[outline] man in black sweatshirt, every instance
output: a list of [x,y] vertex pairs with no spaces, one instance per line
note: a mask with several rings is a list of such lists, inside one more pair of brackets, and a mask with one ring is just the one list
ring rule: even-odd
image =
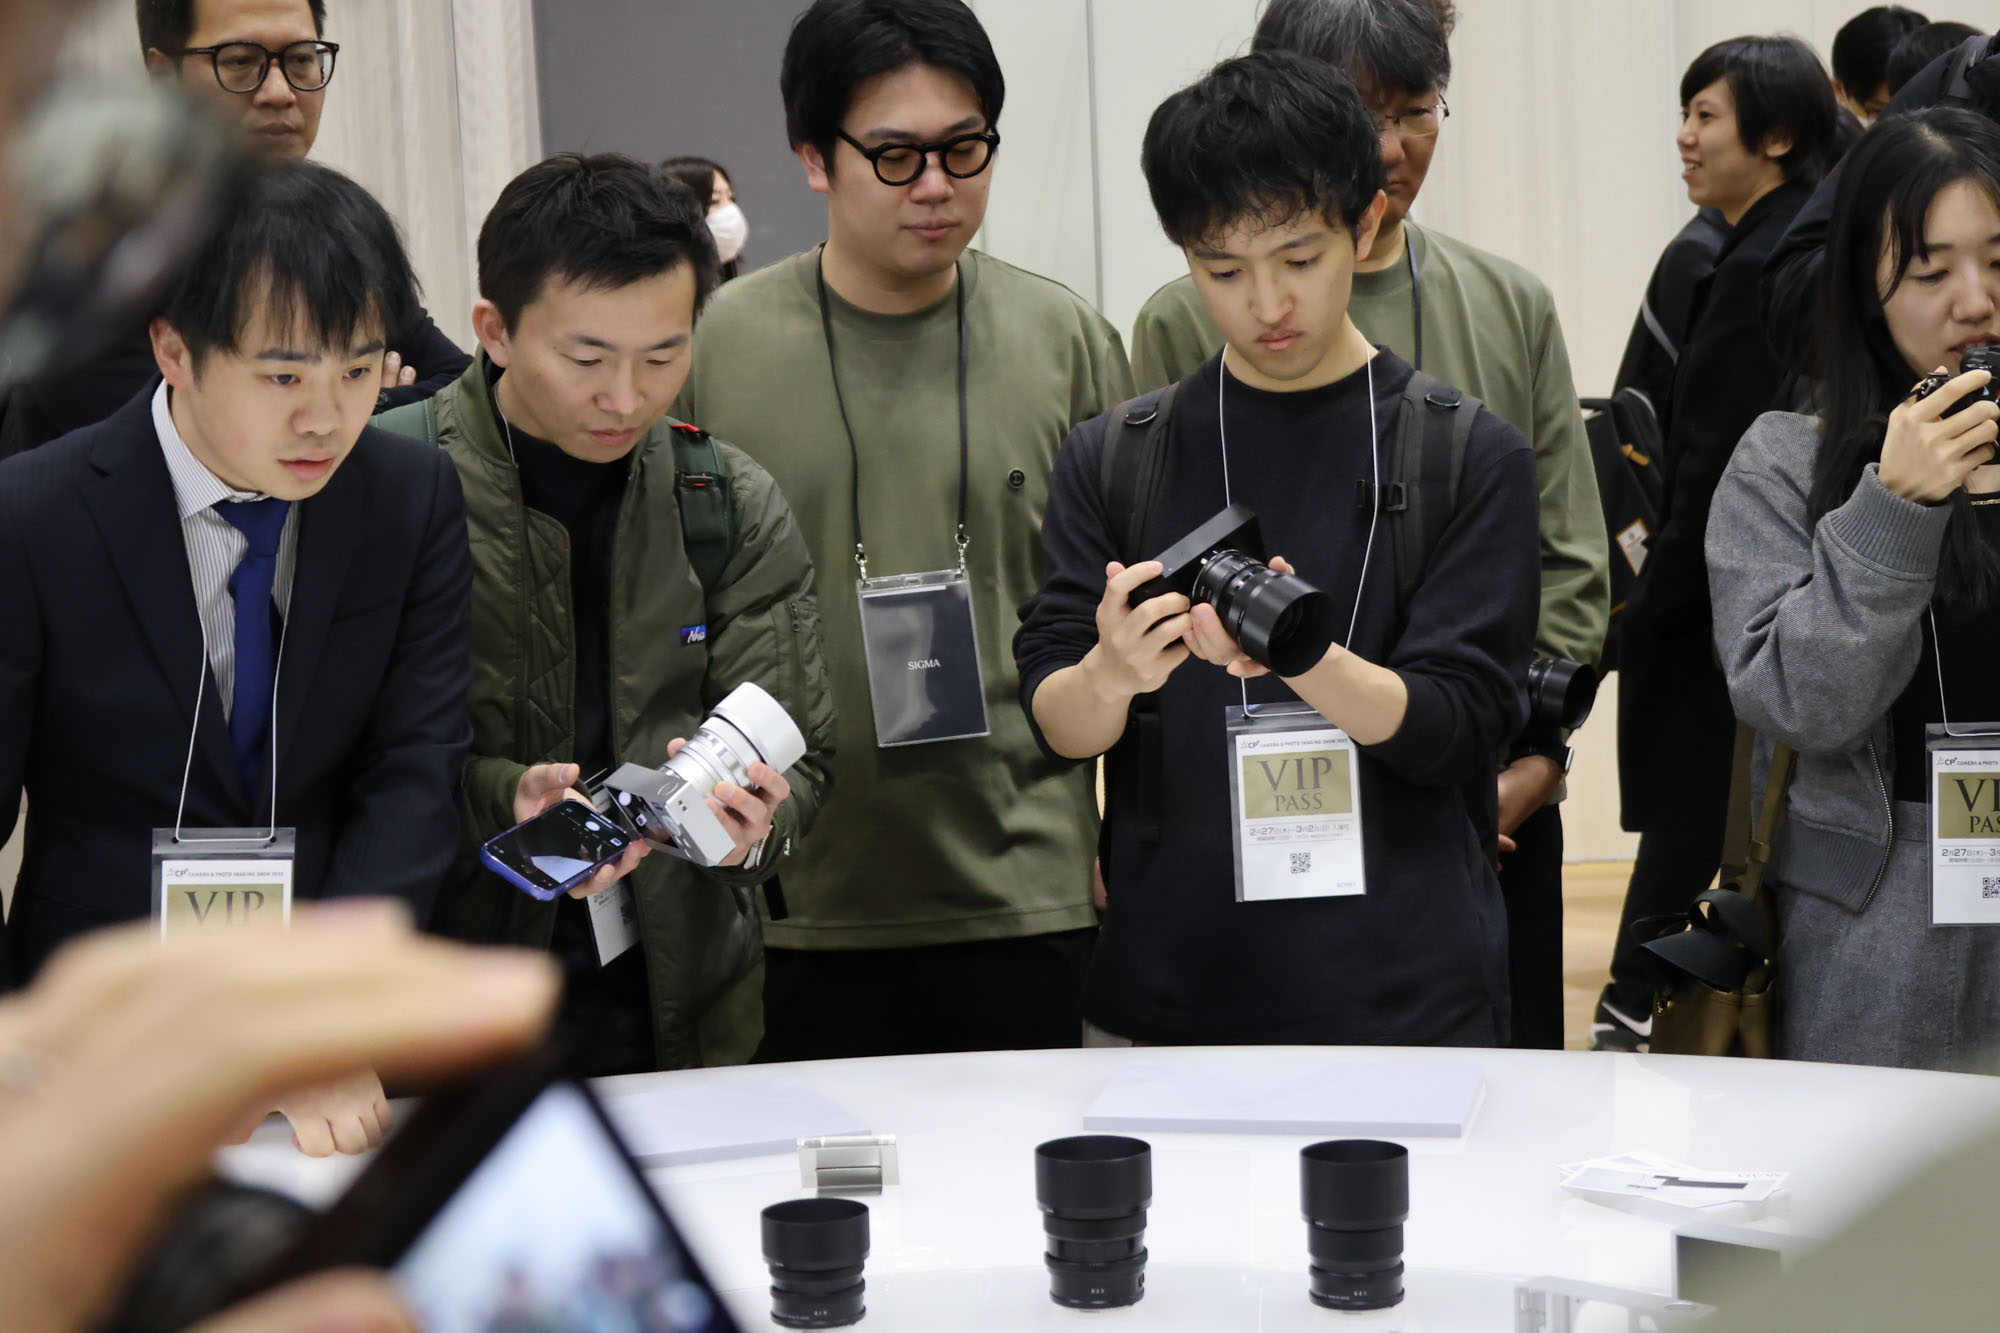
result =
[[[1274,570],[1295,571],[1331,598],[1335,640],[1318,661],[1282,681],[1246,656],[1210,606],[1173,592],[1128,605],[1160,563],[1121,564],[1126,532],[1100,474],[1108,430],[1125,430],[1119,410],[1079,426],[1057,461],[1043,527],[1046,572],[1015,641],[1025,709],[1049,752],[1081,762],[1109,750],[1103,854],[1109,905],[1085,989],[1086,1042],[1498,1044],[1507,1034],[1506,936],[1498,881],[1467,791],[1490,787],[1493,758],[1526,719],[1523,684],[1536,624],[1539,562],[1533,453],[1504,420],[1476,408],[1451,509],[1408,597],[1399,595],[1393,507],[1356,503],[1387,493],[1409,365],[1366,341],[1346,315],[1356,255],[1368,247],[1386,205],[1372,119],[1352,85],[1333,67],[1272,52],[1226,62],[1158,108],[1146,134],[1143,165],[1164,231],[1184,249],[1206,308],[1225,335],[1226,350],[1176,386],[1139,547],[1162,552],[1233,501],[1256,511]],[[1263,719],[1275,732],[1227,715],[1234,706],[1288,703],[1297,711]],[[1318,789],[1284,762],[1300,754],[1332,776]],[[1306,814],[1287,830],[1270,816],[1285,809]]]

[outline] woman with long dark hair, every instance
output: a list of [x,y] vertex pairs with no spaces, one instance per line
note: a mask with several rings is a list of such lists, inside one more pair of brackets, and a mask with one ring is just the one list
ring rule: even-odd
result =
[[[2000,718],[2000,468],[1991,468],[2000,409],[1986,399],[1987,371],[1960,372],[1967,351],[2000,341],[2000,126],[1970,111],[1937,109],[1878,122],[1844,163],[1832,215],[1814,342],[1821,418],[1767,413],[1746,433],[1717,492],[1706,538],[1717,646],[1736,711],[1762,738],[1791,745],[1799,755],[1769,874],[1779,919],[1779,1054],[1794,1058],[1946,1069],[1968,1067],[2000,1034],[2000,930],[1933,922],[1929,731],[1948,717],[1957,729]],[[1926,396],[1920,381],[1937,370],[1952,377]]]

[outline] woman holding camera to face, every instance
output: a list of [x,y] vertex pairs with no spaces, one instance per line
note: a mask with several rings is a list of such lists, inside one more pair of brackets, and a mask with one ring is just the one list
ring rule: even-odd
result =
[[[1930,744],[1946,717],[1960,734],[2000,720],[2000,468],[1990,468],[2000,425],[1985,369],[1962,370],[1968,352],[2000,341],[2000,126],[1970,111],[1935,109],[1878,123],[1844,162],[1831,221],[1813,363],[1825,412],[1819,418],[1767,413],[1746,433],[1717,492],[1706,538],[1717,647],[1737,713],[1760,732],[1760,779],[1772,740],[1794,747],[1799,759],[1770,863],[1784,980],[1777,1053],[1791,1058],[1944,1069],[1972,1067],[2000,1032],[2000,930],[1932,921]],[[1966,920],[1939,897],[1939,920]]]

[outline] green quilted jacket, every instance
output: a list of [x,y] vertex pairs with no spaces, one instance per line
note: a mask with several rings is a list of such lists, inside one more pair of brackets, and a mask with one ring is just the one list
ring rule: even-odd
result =
[[[732,495],[732,554],[706,593],[688,561],[675,489],[674,428],[668,419],[637,445],[615,532],[610,594],[612,742],[623,761],[663,763],[670,739],[692,735],[709,708],[740,682],[756,681],[787,707],[808,740],[808,754],[787,774],[792,788],[757,868],[706,871],[664,854],[650,855],[631,876],[653,1003],[657,1063],[661,1069],[747,1061],[761,1036],[762,933],[755,887],[782,866],[794,839],[808,830],[829,788],[834,722],[821,648],[814,570],[792,513],[773,479],[740,451],[718,443]],[[514,789],[526,765],[574,759],[574,654],[567,534],[558,521],[527,508],[487,381],[484,355],[434,401],[438,443],[451,455],[463,484],[475,573],[472,596],[474,742],[459,787],[463,845],[440,893],[432,928],[465,941],[550,946],[556,904],[536,902],[478,865],[477,845],[513,824]],[[408,413],[385,424],[407,429]],[[705,639],[682,630],[706,625]]]

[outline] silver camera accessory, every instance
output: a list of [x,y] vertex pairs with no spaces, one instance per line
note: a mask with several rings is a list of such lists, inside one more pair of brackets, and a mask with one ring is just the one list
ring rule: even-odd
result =
[[735,843],[725,822],[705,803],[717,784],[726,781],[755,790],[747,769],[759,761],[782,773],[805,755],[806,741],[785,709],[761,687],[746,681],[724,698],[676,756],[657,768],[628,763],[617,769],[605,782],[614,806],[638,833],[654,845],[702,866],[716,866],[731,854]]
[[850,1135],[799,1139],[798,1150],[802,1187],[823,1194],[879,1193],[884,1187],[900,1184],[897,1142],[895,1135]]

